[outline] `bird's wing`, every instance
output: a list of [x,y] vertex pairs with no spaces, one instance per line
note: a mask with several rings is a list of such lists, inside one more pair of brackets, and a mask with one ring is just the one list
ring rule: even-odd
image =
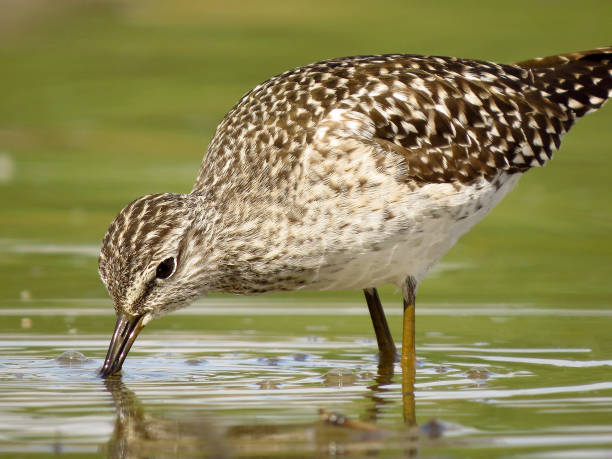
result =
[[316,138],[323,146],[326,141],[330,148],[341,148],[342,139],[359,140],[384,162],[386,156],[401,157],[402,171],[397,180],[429,183],[452,182],[469,183],[480,178],[494,179],[500,171],[517,172],[544,164],[559,146],[568,116],[556,105],[546,100],[540,92],[530,81],[530,72],[515,67],[501,66],[487,67],[476,66],[458,71],[430,71],[419,69],[408,69],[399,75],[388,74],[378,76],[378,84],[370,91],[340,104],[319,124]]

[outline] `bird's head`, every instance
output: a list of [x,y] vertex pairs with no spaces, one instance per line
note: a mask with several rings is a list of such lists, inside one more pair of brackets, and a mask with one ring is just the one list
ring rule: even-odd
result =
[[99,261],[99,274],[114,302],[117,320],[106,359],[100,373],[104,377],[119,371],[133,343],[141,329],[150,321],[171,311],[187,305],[203,293],[205,288],[199,280],[202,250],[198,250],[202,242],[194,217],[195,196],[165,193],[141,197],[124,208],[114,220],[107,231],[103,241]]

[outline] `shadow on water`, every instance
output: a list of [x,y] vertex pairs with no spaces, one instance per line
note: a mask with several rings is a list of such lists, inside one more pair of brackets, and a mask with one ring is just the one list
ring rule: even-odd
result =
[[[390,448],[403,457],[416,457],[418,453],[419,430],[411,425],[400,431],[394,431],[378,426],[375,422],[384,407],[390,403],[382,395],[388,391],[394,375],[393,362],[381,362],[378,367],[378,373],[366,396],[372,403],[366,410],[367,420],[352,419],[340,413],[319,409],[319,420],[309,423],[282,425],[236,424],[224,428],[211,417],[199,416],[178,419],[149,411],[134,393],[122,380],[119,374],[103,380],[104,387],[111,395],[115,411],[115,419],[113,432],[103,450],[111,458],[166,457],[180,451],[181,456],[200,456],[220,458],[282,454],[290,451],[294,454],[315,454],[318,458],[341,455],[377,456]],[[414,396],[404,399],[410,403],[414,404]],[[414,412],[414,405],[410,409]]]

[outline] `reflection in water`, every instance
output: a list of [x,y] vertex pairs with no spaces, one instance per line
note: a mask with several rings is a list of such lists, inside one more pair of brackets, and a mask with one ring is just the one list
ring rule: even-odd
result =
[[231,457],[227,445],[215,426],[206,419],[173,420],[147,413],[133,391],[129,390],[121,380],[118,375],[104,380],[105,388],[111,393],[116,411],[116,419],[113,433],[108,443],[108,455],[113,458],[162,457],[175,454],[179,450],[182,456],[198,455],[204,452],[212,457],[219,458]]
[[[375,422],[382,410],[389,402],[382,396],[393,378],[393,362],[380,362],[375,382],[369,389],[368,398],[373,402],[368,411],[368,421],[353,420],[341,414],[319,409],[319,419],[313,423],[282,425],[232,425],[224,429],[205,417],[192,417],[184,419],[174,419],[148,412],[133,391],[127,388],[119,375],[104,379],[105,389],[111,394],[116,413],[114,429],[106,447],[108,456],[113,458],[160,457],[173,456],[180,450],[181,457],[200,456],[221,458],[279,453],[290,451],[308,453],[323,457],[350,454],[364,454],[368,456],[378,456],[381,452],[392,450],[404,452],[405,457],[414,457],[417,453],[416,443],[418,438],[416,429],[407,427],[405,432],[390,431],[377,426]],[[414,403],[414,397],[409,397],[410,402]]]
[[386,360],[380,359],[378,367],[378,371],[373,384],[368,387],[369,391],[366,396],[372,401],[371,405],[367,408],[366,413],[365,420],[373,422],[377,421],[380,417],[382,412],[386,406],[392,404],[392,401],[385,398],[384,393],[391,391],[386,386],[392,383],[392,381],[394,374],[394,360]]

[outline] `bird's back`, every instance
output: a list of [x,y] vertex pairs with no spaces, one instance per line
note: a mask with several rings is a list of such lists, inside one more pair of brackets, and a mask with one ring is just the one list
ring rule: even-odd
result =
[[[193,191],[198,191],[215,181],[251,168],[269,170],[271,177],[281,180],[301,164],[308,147],[322,130],[330,136],[353,137],[386,154],[399,154],[405,164],[405,175],[397,179],[421,182],[469,182],[479,177],[493,178],[499,171],[518,172],[546,163],[575,119],[603,105],[612,87],[611,65],[612,47],[537,59],[509,65],[450,57],[406,55],[359,56],[328,60],[295,69],[269,79],[245,95],[225,117],[217,129],[204,160]],[[344,117],[358,121],[348,125],[342,122]],[[283,167],[273,170],[282,161]]]
[[[410,274],[420,277],[453,245],[457,238],[483,217],[513,186],[523,171],[546,163],[575,119],[602,106],[612,90],[612,47],[506,65],[447,57],[404,55],[358,56],[325,61],[294,69],[265,81],[243,97],[221,122],[209,147],[193,192],[206,193],[218,201],[233,200],[245,208],[241,218],[252,219],[269,233],[277,227],[287,228],[274,238],[303,272],[317,271],[305,282],[314,288],[350,288],[362,286],[360,278],[386,282]],[[292,271],[285,258],[278,262],[278,271]],[[257,214],[249,216],[249,207]]]

